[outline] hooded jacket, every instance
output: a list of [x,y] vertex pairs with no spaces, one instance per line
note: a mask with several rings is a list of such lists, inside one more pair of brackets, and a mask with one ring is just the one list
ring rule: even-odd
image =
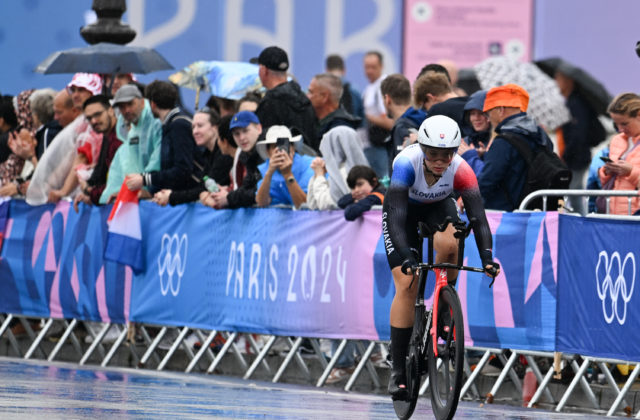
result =
[[426,114],[423,109],[416,109],[410,106],[394,123],[390,133],[391,141],[386,143],[387,150],[389,157],[389,174],[391,174],[393,161],[396,156],[400,151],[406,138],[410,136],[410,129],[414,129],[417,130],[426,118]]
[[290,81],[281,84],[267,91],[255,112],[259,119],[265,133],[269,127],[276,125],[284,125],[293,131],[299,132],[303,137],[305,143],[317,152],[319,148],[320,139],[316,134],[318,122],[310,101],[295,81]]
[[518,113],[503,120],[496,128],[497,135],[490,148],[484,155],[484,165],[478,177],[479,186],[486,209],[513,211],[517,206],[526,181],[527,169],[525,161],[516,149],[500,135],[509,132],[526,139],[533,150],[540,147],[545,147],[552,151],[553,146],[551,141],[542,128],[530,117],[525,113]]
[[116,127],[116,132],[123,144],[118,148],[109,168],[106,186],[100,198],[100,203],[105,205],[111,195],[119,191],[127,174],[158,171],[160,167],[160,158],[162,135],[162,123],[152,115],[151,109],[148,100],[144,99],[144,108],[136,124],[131,124],[128,130],[124,118],[120,114]]
[[[346,176],[354,165],[369,165],[355,130],[360,119],[351,115],[342,108],[339,108],[320,121],[320,131],[321,139],[320,150],[324,160],[329,180],[331,200],[318,200],[320,201],[336,203],[342,196],[350,191],[346,183]],[[314,200],[316,194],[312,192]]]

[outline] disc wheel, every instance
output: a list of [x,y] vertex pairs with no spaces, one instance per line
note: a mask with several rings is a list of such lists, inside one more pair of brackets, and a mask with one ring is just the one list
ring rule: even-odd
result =
[[438,356],[434,356],[433,345],[429,342],[428,351],[428,364],[432,410],[438,420],[448,420],[452,418],[456,411],[462,385],[464,346],[464,328],[462,310],[457,294],[449,285],[441,289],[439,300],[439,312],[438,345]]

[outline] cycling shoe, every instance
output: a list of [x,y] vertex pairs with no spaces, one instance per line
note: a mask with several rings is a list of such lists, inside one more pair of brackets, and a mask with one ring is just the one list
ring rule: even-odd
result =
[[388,386],[388,391],[393,399],[407,399],[408,395],[406,383],[406,379],[404,374],[392,371],[390,375]]

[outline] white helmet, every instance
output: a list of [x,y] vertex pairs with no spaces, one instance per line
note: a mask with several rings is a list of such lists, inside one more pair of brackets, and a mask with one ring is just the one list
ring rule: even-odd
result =
[[444,115],[435,115],[424,120],[419,128],[418,137],[418,142],[422,145],[435,148],[453,149],[459,147],[461,140],[460,128],[454,120]]

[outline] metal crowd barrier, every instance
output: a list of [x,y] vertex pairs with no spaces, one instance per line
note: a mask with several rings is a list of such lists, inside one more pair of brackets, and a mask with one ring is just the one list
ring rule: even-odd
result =
[[[164,326],[100,323],[97,328],[84,321],[73,319],[37,319],[39,330],[33,329],[34,318],[13,314],[0,315],[0,337],[6,340],[5,356],[32,359],[75,361],[80,366],[96,362],[103,367],[113,365],[160,371],[171,368],[168,363],[186,360],[185,373],[198,372],[219,373],[219,368],[234,359],[244,380],[252,379],[259,370],[274,383],[283,381],[285,372],[293,361],[298,375],[302,375],[304,381],[317,387],[325,386],[330,373],[348,343],[348,339],[342,339],[335,353],[330,356],[323,352],[318,339],[309,339],[313,350],[311,356],[304,359],[299,351],[305,337],[294,337],[263,336],[260,344],[252,334]],[[573,370],[574,378],[561,392],[558,400],[550,390],[555,371],[553,362],[558,353],[476,347],[467,347],[464,360],[464,382],[460,399],[492,403],[503,400],[518,400],[523,388],[522,370],[517,371],[516,363],[524,358],[536,377],[538,386],[527,407],[542,405],[557,412],[569,409],[569,400],[579,386],[589,407],[571,406],[572,411],[578,409],[612,416],[631,415],[633,399],[627,400],[628,394],[640,371],[640,364],[636,365],[623,386],[619,388],[611,372],[617,364],[627,364],[627,361],[586,357],[578,364],[577,355],[562,355],[563,361]],[[360,356],[354,371],[343,386],[344,391],[351,391],[365,370],[370,381],[368,387],[375,392],[386,392],[386,374],[372,364],[370,357],[378,346],[385,357],[388,351],[385,342],[356,340],[356,346]],[[585,373],[594,364],[604,375],[606,385],[593,385],[588,382]],[[11,332],[10,324],[22,323],[28,340],[27,350],[23,351],[18,338]],[[491,358],[497,358],[503,365],[495,379],[482,373]],[[58,331],[59,340],[49,352],[44,342],[55,325],[63,328]],[[185,340],[190,332],[196,335],[202,346],[195,352]],[[598,398],[594,392],[594,386],[611,391],[612,399]],[[91,343],[83,342],[76,332],[83,322]],[[219,333],[226,341],[216,352],[210,345]],[[251,355],[242,352],[237,343],[239,336],[244,336]],[[273,357],[276,341],[285,346],[279,357]],[[427,375],[420,390],[421,395],[428,395],[429,380]],[[169,346],[160,350],[160,343],[169,336]],[[111,328],[113,341],[108,343],[104,340]],[[473,369],[469,361],[476,361]],[[501,389],[503,397],[497,399]],[[504,386],[510,382],[509,391]],[[640,410],[635,417],[640,418]],[[480,391],[489,388],[488,392]]]
[[585,202],[584,208],[588,208],[587,201],[589,196],[590,197],[606,196],[606,210],[605,214],[609,214],[611,197],[627,197],[628,205],[628,215],[631,215],[631,199],[640,195],[640,191],[636,190],[583,190],[571,189],[559,190],[538,190],[526,196],[521,203],[519,207],[520,211],[526,210],[528,205],[535,199],[542,198],[542,210],[547,212],[547,205],[548,197],[563,197],[566,203],[568,197],[582,197]]

